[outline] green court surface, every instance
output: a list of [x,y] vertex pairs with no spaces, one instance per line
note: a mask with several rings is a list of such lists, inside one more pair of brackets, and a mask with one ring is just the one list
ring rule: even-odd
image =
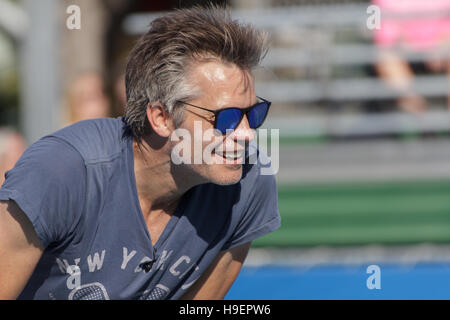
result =
[[257,247],[266,246],[286,247],[295,246],[338,245],[354,245],[374,243],[383,244],[407,244],[423,242],[434,242],[439,243],[450,242],[450,180],[443,181],[425,181],[358,183],[352,183],[304,186],[300,185],[290,186],[279,186],[279,209],[282,219],[282,227],[275,232],[254,241],[253,246]]

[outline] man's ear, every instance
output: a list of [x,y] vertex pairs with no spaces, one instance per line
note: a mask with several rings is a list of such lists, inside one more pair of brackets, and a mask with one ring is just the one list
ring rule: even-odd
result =
[[146,110],[147,118],[152,129],[152,131],[159,135],[159,136],[168,138],[172,132],[174,128],[173,124],[173,120],[172,118],[165,109],[164,105],[159,102],[148,103]]

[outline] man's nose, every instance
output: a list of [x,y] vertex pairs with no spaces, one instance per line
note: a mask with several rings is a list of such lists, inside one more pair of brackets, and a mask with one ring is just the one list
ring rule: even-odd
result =
[[255,129],[250,128],[250,126],[248,120],[247,115],[244,115],[244,116],[237,128],[234,130],[233,134],[233,138],[238,141],[243,141],[248,142],[252,141],[255,137]]

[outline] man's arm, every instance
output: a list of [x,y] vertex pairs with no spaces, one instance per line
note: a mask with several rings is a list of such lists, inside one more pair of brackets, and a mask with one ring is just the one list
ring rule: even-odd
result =
[[9,299],[15,299],[21,292],[26,284],[41,256],[44,249],[31,223],[27,217],[14,201],[0,201],[0,300]]
[[223,299],[239,274],[240,270],[250,248],[251,242],[248,242],[220,253],[205,272],[181,298],[182,299],[209,300],[214,300]]
[[399,105],[404,111],[417,112],[425,111],[426,107],[426,100],[414,91],[413,86],[415,75],[409,63],[393,50],[380,50],[378,53],[378,60],[375,66],[375,68],[380,78],[401,95],[398,98]]

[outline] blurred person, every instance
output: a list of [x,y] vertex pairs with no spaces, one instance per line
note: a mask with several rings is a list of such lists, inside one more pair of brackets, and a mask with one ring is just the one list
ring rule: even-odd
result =
[[115,100],[118,105],[118,107],[120,114],[124,114],[125,113],[126,101],[126,95],[125,78],[125,74],[120,74],[116,79],[114,83],[114,88],[113,88]]
[[[450,9],[450,0],[373,0],[373,4],[377,5],[381,10],[381,28],[374,31],[374,39],[379,51],[379,59],[376,65],[376,70],[378,74],[388,85],[399,93],[398,104],[401,109],[410,112],[421,112],[427,109],[427,102],[425,98],[413,90],[414,78],[419,73],[446,73],[450,78],[450,17],[448,13]],[[405,51],[423,55],[424,63],[410,63],[402,56]],[[447,101],[447,107],[450,108],[450,90]]]
[[[280,224],[275,176],[260,174],[262,164],[268,163],[268,158],[253,145],[259,157],[257,163],[239,162],[250,155],[255,129],[262,125],[271,103],[256,96],[252,71],[259,64],[267,49],[265,33],[231,19],[230,12],[214,5],[174,11],[153,21],[148,32],[142,36],[130,54],[126,70],[127,107],[125,117],[90,120],[79,122],[43,138],[31,146],[8,176],[0,193],[0,299],[51,299],[222,299],[236,279],[253,240],[278,228]],[[193,137],[196,123],[207,129],[215,129],[214,163],[194,163],[187,161],[176,165],[171,154],[178,144],[170,138],[177,128]],[[204,151],[210,144],[200,139],[201,147]]]
[[0,128],[0,187],[4,181],[4,176],[7,171],[13,168],[15,164],[25,150],[26,148],[26,144],[24,140],[20,134],[11,129],[7,128]]
[[104,82],[102,77],[99,73],[93,72],[87,72],[78,76],[72,84],[70,85],[68,95],[69,123],[74,123],[83,120],[108,117],[110,114],[110,102],[104,91]]

